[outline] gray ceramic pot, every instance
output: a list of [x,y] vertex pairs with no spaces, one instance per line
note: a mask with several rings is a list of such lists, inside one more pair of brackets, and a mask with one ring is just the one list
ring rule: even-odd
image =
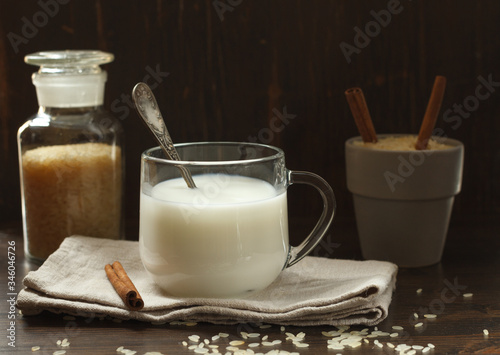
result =
[[[393,151],[369,148],[354,144],[355,141],[361,142],[361,137],[354,137],[345,142],[347,186],[353,195],[356,220],[363,256],[367,259],[385,260],[393,262],[403,267],[418,267],[434,264],[440,261],[442,255],[455,196],[461,189],[464,147],[462,143],[454,139],[436,138],[439,142],[453,146],[449,149],[418,151]],[[379,138],[402,135],[378,135]]]

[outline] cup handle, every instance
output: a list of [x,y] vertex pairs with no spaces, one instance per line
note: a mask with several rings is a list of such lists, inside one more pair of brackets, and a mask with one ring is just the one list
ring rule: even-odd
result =
[[289,185],[296,183],[310,185],[316,188],[320,194],[323,201],[323,211],[318,221],[312,231],[302,243],[296,247],[290,247],[289,256],[285,267],[290,267],[306,256],[321,240],[330,226],[334,217],[336,206],[336,200],[331,186],[321,177],[313,173],[301,171],[288,171],[288,175]]

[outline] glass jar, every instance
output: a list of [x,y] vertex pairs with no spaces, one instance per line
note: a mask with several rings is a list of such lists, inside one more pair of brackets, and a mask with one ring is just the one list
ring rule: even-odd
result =
[[25,63],[41,66],[39,71],[33,74],[32,79],[36,89],[39,107],[38,113],[31,117],[17,132],[21,187],[25,255],[31,260],[42,262],[59,247],[64,238],[73,235],[82,235],[119,240],[123,235],[123,185],[124,169],[123,130],[120,122],[103,108],[104,90],[107,74],[99,65],[111,62],[114,58],[112,54],[99,51],[81,50],[35,52],[25,57]]

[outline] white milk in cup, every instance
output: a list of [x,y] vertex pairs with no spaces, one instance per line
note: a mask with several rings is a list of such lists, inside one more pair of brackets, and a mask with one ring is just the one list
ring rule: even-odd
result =
[[[184,180],[180,178],[169,180],[156,185],[153,189],[151,197],[143,193],[141,197],[142,227],[141,232],[149,236],[143,239],[145,248],[154,251],[168,263],[169,274],[164,277],[155,275],[160,284],[166,284],[165,288],[176,294],[193,294],[204,293],[214,295],[262,289],[271,283],[281,271],[286,261],[288,253],[288,225],[286,192],[276,195],[273,186],[262,180],[235,175],[207,175],[195,176],[196,189],[188,189]],[[186,269],[192,276],[188,278],[182,276]],[[223,185],[217,185],[218,181],[223,181]],[[174,273],[180,277],[171,278]]]
[[[142,163],[140,222],[140,250],[143,263],[150,276],[169,296],[186,297],[241,297],[263,289],[270,285],[285,267],[292,265],[306,255],[321,239],[332,221],[335,205],[333,193],[329,185],[320,177],[312,173],[287,171],[285,167],[283,152],[277,148],[249,143],[193,143],[176,145],[180,156],[186,160],[181,163],[164,159],[160,148],[150,149],[143,154]],[[317,226],[300,247],[290,247],[288,237],[287,187],[294,182],[311,184],[316,187],[322,196],[326,206]],[[178,169],[180,163],[191,171],[196,188],[188,188]]]

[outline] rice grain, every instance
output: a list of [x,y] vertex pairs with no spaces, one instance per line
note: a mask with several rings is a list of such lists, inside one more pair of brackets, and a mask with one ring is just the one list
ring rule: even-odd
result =
[[326,347],[333,350],[343,350],[344,348],[344,346],[340,344],[330,344]]
[[232,340],[234,341],[230,341],[229,344],[232,346],[237,346],[245,344],[245,342],[240,340]]
[[302,348],[309,347],[309,344],[305,343],[296,342],[293,344],[297,347]]
[[192,335],[188,336],[188,338],[190,341],[197,342],[199,341],[200,337],[199,335]]

